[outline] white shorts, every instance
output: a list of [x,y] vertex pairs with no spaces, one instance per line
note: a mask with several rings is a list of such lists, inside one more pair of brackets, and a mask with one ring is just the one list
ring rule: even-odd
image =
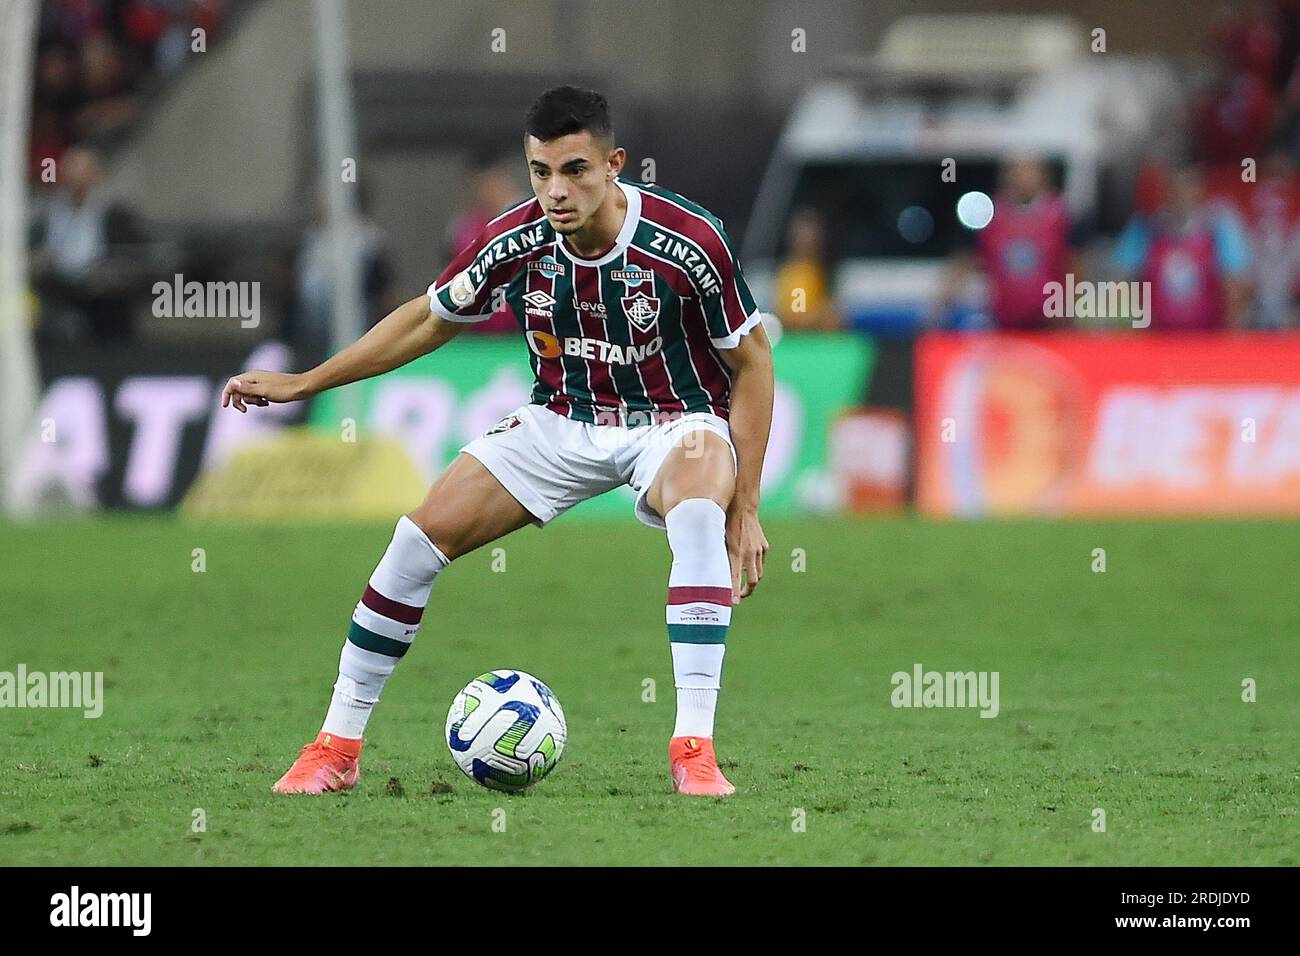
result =
[[534,523],[541,527],[580,502],[627,483],[637,494],[633,511],[638,519],[651,527],[663,529],[666,522],[645,502],[648,490],[669,452],[675,447],[693,448],[689,435],[700,430],[711,431],[723,438],[731,449],[734,469],[736,458],[726,420],[710,413],[691,413],[660,423],[630,427],[609,424],[595,425],[569,419],[540,405],[528,404],[517,409],[483,435],[466,444],[461,450],[477,459],[534,518]]

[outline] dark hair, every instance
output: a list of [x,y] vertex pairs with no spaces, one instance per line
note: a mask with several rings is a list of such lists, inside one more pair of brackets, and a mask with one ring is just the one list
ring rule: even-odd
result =
[[546,143],[562,136],[586,130],[594,137],[612,143],[613,133],[608,103],[603,94],[566,85],[550,89],[541,94],[530,108],[525,118],[525,132]]

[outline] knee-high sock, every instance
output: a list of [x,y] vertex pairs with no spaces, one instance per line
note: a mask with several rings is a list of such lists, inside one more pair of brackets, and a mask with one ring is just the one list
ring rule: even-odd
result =
[[678,503],[665,517],[668,538],[673,557],[668,590],[667,621],[677,695],[677,713],[674,736],[712,737],[727,632],[731,617],[731,575],[725,535],[725,512],[716,502],[705,498],[691,498]]
[[417,633],[436,575],[450,562],[408,516],[400,518],[391,541],[353,614],[351,627],[340,657],[339,678],[321,731],[346,738],[362,738],[368,720],[384,686],[399,661],[409,649]]

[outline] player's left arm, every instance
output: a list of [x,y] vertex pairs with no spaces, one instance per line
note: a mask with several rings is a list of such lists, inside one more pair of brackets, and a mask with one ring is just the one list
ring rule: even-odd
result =
[[[733,593],[745,597],[752,593],[763,574],[764,557],[769,547],[758,517],[761,473],[771,425],[774,399],[774,372],[770,344],[761,322],[740,338],[734,348],[718,350],[732,374],[730,432],[737,458],[736,486],[727,515],[727,544],[732,567]],[[742,589],[741,572],[745,577]]]

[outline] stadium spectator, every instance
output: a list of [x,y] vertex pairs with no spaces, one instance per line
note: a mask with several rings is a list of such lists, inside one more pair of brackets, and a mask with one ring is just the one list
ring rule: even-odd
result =
[[476,239],[489,222],[510,207],[526,198],[526,192],[519,182],[518,170],[521,161],[516,157],[483,157],[476,159],[470,178],[470,204],[452,218],[447,231],[447,255],[453,256]]
[[1300,59],[1300,0],[1277,0],[1278,61],[1281,67],[1278,77],[1279,84],[1284,87],[1297,78],[1296,64]]
[[48,0],[42,5],[32,106],[33,130],[30,155],[33,179],[40,175],[42,159],[58,159],[68,144],[89,141],[100,142],[123,131],[140,112],[142,94],[156,78],[175,69],[189,53],[192,29],[202,27],[207,42],[220,28],[226,0]]
[[[450,259],[467,245],[474,241],[491,220],[526,197],[527,193],[519,181],[520,160],[516,157],[480,157],[471,176],[470,204],[451,220],[447,232],[446,258]],[[470,325],[468,330],[475,333],[510,333],[517,330],[519,324],[509,310],[504,308],[494,312],[490,318]]]
[[1293,158],[1285,149],[1275,147],[1261,163],[1258,182],[1244,184],[1243,202],[1240,211],[1248,229],[1253,253],[1253,281],[1255,294],[1251,325],[1255,328],[1275,331],[1296,326],[1294,307],[1297,293],[1300,289],[1300,180]]
[[121,6],[105,0],[48,0],[42,5],[40,32],[42,36],[73,43],[78,43],[88,36],[111,28],[115,18],[115,11]]
[[97,340],[120,341],[129,338],[131,330],[130,303],[147,266],[135,245],[145,238],[133,214],[109,201],[100,188],[99,159],[94,151],[83,147],[68,148],[57,168],[57,189],[38,211],[33,224],[31,277],[42,303],[41,334],[75,342],[89,336]]
[[1277,91],[1282,71],[1280,65],[1281,47],[1277,22],[1254,18],[1228,20],[1214,30],[1215,73],[1208,88],[1195,98],[1192,107],[1192,129],[1198,157],[1205,162],[1238,164],[1242,158],[1261,155],[1273,130],[1277,107]]
[[192,32],[195,28],[201,29],[210,37],[220,26],[224,3],[220,0],[131,0],[123,7],[122,18],[123,38],[155,69],[165,76],[177,69],[191,50]]
[[[333,301],[336,270],[326,224],[326,206],[323,194],[317,200],[314,218],[305,230],[296,260],[294,273],[295,299],[287,334],[298,349],[301,360],[320,360],[329,354],[333,327]],[[357,185],[358,208],[354,244],[362,264],[362,284],[366,327],[371,327],[402,302],[394,284],[394,273],[386,235],[370,215],[369,192]]]
[[1044,305],[1044,285],[1050,282],[1065,282],[1067,272],[1077,272],[1078,235],[1073,230],[1070,216],[1063,198],[1051,187],[1045,162],[1035,156],[1020,156],[1009,159],[1002,168],[1000,188],[994,199],[994,215],[990,223],[977,234],[975,253],[961,253],[953,258],[944,281],[938,308],[945,312],[958,297],[972,270],[979,268],[988,281],[988,317],[994,327],[1005,330],[1048,329],[1060,320],[1049,318]]
[[1227,203],[1205,201],[1202,170],[1188,165],[1171,173],[1165,205],[1152,216],[1133,216],[1119,237],[1112,254],[1114,268],[1128,279],[1151,282],[1151,296],[1148,304],[1152,330],[1214,330],[1244,327],[1250,299],[1251,252],[1241,220]]
[[55,43],[42,47],[37,54],[33,93],[30,150],[31,174],[34,179],[41,174],[41,162],[48,158],[58,161],[69,144],[72,119],[82,102],[77,61],[74,52],[64,44]]
[[1141,164],[1136,175],[1133,194],[1133,214],[1146,217],[1155,215],[1168,201],[1170,170],[1168,163],[1157,159],[1150,159]]
[[828,331],[840,328],[843,320],[830,293],[829,269],[825,257],[826,235],[825,220],[819,211],[805,206],[793,212],[787,227],[787,257],[775,274],[773,285],[773,303],[785,331]]
[[86,39],[79,49],[80,70],[85,104],[75,114],[72,121],[72,133],[77,140],[104,138],[112,135],[128,125],[137,115],[139,108],[138,98],[131,88],[135,85],[135,78],[120,48],[105,34],[96,34]]

